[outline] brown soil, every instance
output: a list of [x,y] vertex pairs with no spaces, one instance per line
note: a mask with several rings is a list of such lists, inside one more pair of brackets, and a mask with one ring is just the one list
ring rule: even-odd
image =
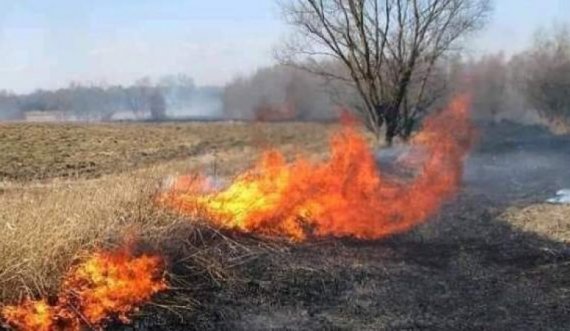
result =
[[248,125],[243,123],[174,123],[152,124],[147,123],[113,124],[39,124],[16,123],[18,124],[0,124],[0,180],[23,181],[43,180],[54,178],[95,178],[103,175],[127,171],[167,161],[186,158],[219,151],[224,152],[243,149],[260,148],[273,145],[293,145],[307,147],[321,147],[326,143],[329,129],[332,125],[312,123],[285,123]]

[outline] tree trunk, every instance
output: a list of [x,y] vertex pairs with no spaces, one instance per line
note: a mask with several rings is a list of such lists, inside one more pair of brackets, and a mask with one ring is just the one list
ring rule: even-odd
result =
[[406,119],[405,119],[401,130],[400,131],[400,136],[406,141],[408,141],[414,129],[416,120],[414,118],[410,117]]
[[387,104],[386,109],[384,116],[386,125],[385,141],[390,147],[393,143],[393,139],[398,133],[399,116],[399,112],[396,107]]

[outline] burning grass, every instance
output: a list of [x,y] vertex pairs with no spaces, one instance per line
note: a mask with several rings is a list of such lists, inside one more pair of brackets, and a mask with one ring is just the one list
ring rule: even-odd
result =
[[[48,187],[44,186],[17,190],[13,188],[0,199],[6,208],[2,210],[3,217],[8,213],[18,217],[5,225],[8,231],[0,232],[0,272],[1,303],[21,305],[4,307],[4,318],[19,330],[37,330],[36,323],[44,323],[46,330],[74,330],[79,325],[94,327],[108,322],[112,323],[130,315],[139,304],[145,303],[155,291],[163,288],[163,282],[152,283],[149,275],[162,275],[164,263],[168,266],[168,283],[171,288],[168,300],[160,304],[159,313],[176,309],[191,310],[197,305],[193,295],[213,282],[221,283],[231,279],[231,267],[257,255],[263,248],[255,244],[250,247],[237,243],[214,230],[164,212],[153,205],[151,198],[157,188],[155,175],[166,169],[149,169],[148,172],[70,183],[53,183]],[[119,294],[133,287],[124,283],[136,279],[143,280],[142,295],[132,297]],[[121,244],[124,236],[137,238],[133,250],[125,250]],[[94,294],[105,297],[108,293],[111,298],[93,298]],[[135,273],[144,270],[143,276]],[[115,185],[118,181],[124,185]]]
[[302,156],[289,164],[279,151],[266,151],[254,168],[238,176],[233,183],[219,191],[203,176],[183,176],[175,182],[172,189],[160,198],[163,204],[184,214],[203,216],[221,227],[275,236],[285,236],[297,241],[303,240],[312,235],[317,236],[354,237],[362,239],[376,239],[408,231],[424,221],[438,210],[442,203],[458,192],[463,172],[463,161],[470,148],[474,134],[468,115],[469,100],[465,95],[453,101],[447,110],[428,118],[423,129],[412,141],[412,152],[407,155],[404,163],[416,168],[418,174],[410,181],[384,174],[377,166],[375,158],[365,140],[353,125],[348,124],[331,139],[329,160],[314,163]]
[[[262,146],[274,145],[292,153],[301,142],[317,154],[325,142],[330,125],[312,124],[258,124],[253,135],[251,127],[241,124],[202,123],[155,125],[140,124],[94,125],[41,124],[6,124],[0,130],[0,194],[0,301],[5,302],[28,296],[46,295],[57,291],[60,278],[70,267],[77,252],[105,246],[119,234],[134,228],[147,234],[152,239],[178,223],[177,219],[150,209],[149,196],[154,193],[164,178],[173,174],[187,172],[191,169],[208,169],[221,176],[230,176],[250,163]],[[155,160],[160,163],[150,165],[135,160],[152,145],[154,150],[170,150],[179,144],[200,145],[207,142],[216,148],[198,151],[196,155],[172,161],[165,154]],[[71,159],[95,161],[94,172],[79,172],[71,176],[55,170],[66,168]],[[88,178],[94,174],[102,177],[96,179]],[[188,154],[184,153],[172,156],[177,158]],[[38,178],[53,178],[47,182]],[[66,179],[54,178],[63,175]],[[122,172],[128,166],[128,171]]]
[[76,265],[65,275],[58,294],[53,304],[49,304],[45,299],[35,300],[28,299],[17,306],[7,306],[0,311],[8,324],[20,330],[81,330],[81,326],[85,325],[91,328],[99,328],[112,317],[116,317],[125,322],[129,321],[129,316],[139,305],[148,302],[155,293],[166,290],[167,286],[163,276],[164,262],[160,256],[143,254],[139,256],[133,255],[130,247],[123,247],[112,251],[96,251],[90,254],[80,263]]
[[[135,169],[128,173],[105,176],[99,179],[59,180],[48,182],[19,183],[5,182],[0,197],[0,299],[3,304],[20,303],[35,312],[52,306],[46,303],[57,304],[57,294],[62,285],[62,278],[75,268],[79,253],[113,249],[125,234],[136,233],[141,243],[168,258],[169,265],[182,266],[183,276],[170,275],[171,285],[178,289],[200,289],[210,282],[221,282],[229,279],[228,267],[255,255],[258,249],[256,245],[252,248],[237,244],[215,231],[161,211],[153,206],[151,198],[166,175],[198,167],[212,168],[216,162],[226,161],[236,167],[249,158],[239,150],[231,150],[214,156],[206,155],[184,160],[166,163],[148,168]],[[182,297],[176,296],[164,305],[170,311],[172,306],[192,309],[196,304],[191,294],[185,293]],[[29,301],[25,298],[49,298],[44,306],[43,301]],[[220,173],[230,173],[235,170],[231,167],[216,170]]]

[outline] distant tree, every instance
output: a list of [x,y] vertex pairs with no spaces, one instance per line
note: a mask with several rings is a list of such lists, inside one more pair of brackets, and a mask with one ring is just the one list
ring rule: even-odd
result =
[[145,87],[136,86],[132,86],[127,88],[125,93],[126,95],[126,101],[127,107],[137,118],[142,118],[146,112],[148,108],[148,89]]
[[[282,62],[328,78],[343,81],[353,86],[363,102],[357,109],[361,112],[369,129],[379,138],[385,125],[385,140],[390,144],[395,136],[408,137],[419,118],[433,99],[426,95],[439,58],[456,48],[463,37],[482,26],[490,9],[489,0],[291,0],[281,2],[286,21],[296,28],[297,32],[292,39],[278,54]],[[344,70],[335,73],[322,65],[324,59],[342,64]]]
[[166,119],[166,103],[163,94],[157,89],[155,89],[150,96],[149,102],[150,108],[151,118],[154,120],[162,120]]
[[0,120],[14,120],[23,118],[23,114],[20,110],[18,106],[18,100],[17,96],[13,94],[6,91],[0,91]]

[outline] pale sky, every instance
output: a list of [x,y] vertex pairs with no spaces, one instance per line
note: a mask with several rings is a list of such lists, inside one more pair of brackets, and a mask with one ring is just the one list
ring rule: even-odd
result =
[[[249,74],[259,67],[273,63],[272,50],[286,34],[287,28],[280,20],[278,8],[273,0],[41,0],[0,0],[0,88],[18,92],[25,92],[40,88],[55,88],[67,85],[71,81],[117,84],[127,84],[142,76],[156,77],[168,74],[184,73],[191,76],[201,85],[224,84],[238,75]],[[549,27],[553,20],[570,23],[570,0],[495,0],[495,11],[490,25],[470,43],[471,54],[502,50],[511,53],[524,48],[529,42],[535,29],[542,26]]]

